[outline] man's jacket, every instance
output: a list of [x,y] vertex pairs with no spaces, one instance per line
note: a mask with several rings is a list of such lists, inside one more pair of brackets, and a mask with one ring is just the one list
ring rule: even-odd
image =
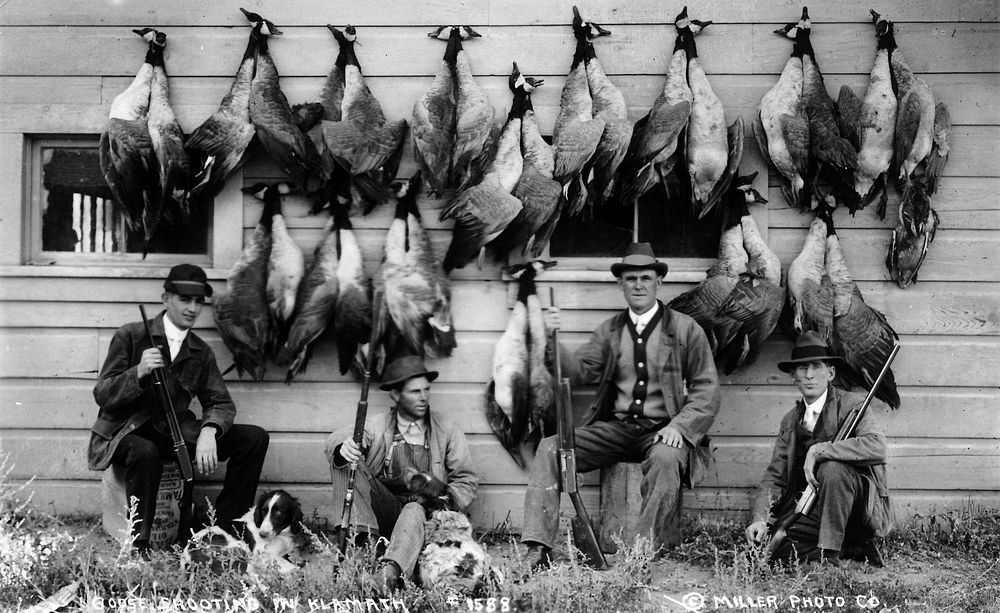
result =
[[[93,393],[100,410],[92,429],[87,461],[91,470],[103,470],[107,468],[118,445],[123,437],[159,415],[162,410],[158,403],[151,373],[140,383],[137,374],[137,367],[143,351],[149,347],[143,323],[139,321],[124,325],[116,331]],[[211,348],[190,330],[177,355],[165,370],[168,392],[173,402],[185,441],[195,443],[203,426],[214,425],[217,429],[216,437],[224,435],[232,426],[237,410],[228,392]],[[162,313],[151,321],[151,333],[158,346],[166,348]],[[202,420],[198,419],[189,407],[194,396],[198,398],[202,408]]]
[[[689,446],[698,452],[692,458],[691,483],[700,482],[700,472],[711,458],[706,436],[720,408],[721,400],[718,377],[711,349],[703,330],[691,317],[668,308],[660,302],[663,315],[660,326],[661,339],[659,359],[662,369],[649,375],[658,377],[671,425],[678,429]],[[589,425],[595,422],[613,419],[614,404],[616,396],[615,371],[619,358],[621,335],[627,325],[628,311],[624,310],[598,326],[584,345],[578,348],[571,358],[565,354],[561,360],[564,375],[569,377],[572,385],[597,385],[597,391],[591,404],[578,425]]]
[[[839,430],[853,415],[864,401],[864,394],[847,392],[830,385],[817,429],[813,433],[813,445],[817,450],[817,462],[838,461],[853,467],[869,480],[868,497],[865,504],[866,522],[877,536],[884,536],[890,532],[893,524],[886,474],[887,448],[886,440],[870,410],[866,411],[853,436],[841,441],[833,442]],[[794,478],[796,470],[801,471],[802,466],[794,466],[800,442],[798,438],[798,425],[804,416],[805,406],[801,398],[794,408],[783,417],[771,460],[758,489],[753,509],[753,519],[773,523],[779,519],[773,515],[775,510],[789,508],[794,504],[793,499],[798,493],[789,489],[788,484],[803,481]]]
[[[432,475],[446,483],[453,500],[464,511],[475,497],[479,481],[465,436],[458,426],[431,409],[425,434],[429,449]],[[367,417],[362,449],[367,464],[375,476],[382,477],[385,469],[391,464],[394,447],[394,436],[397,431],[396,410]],[[348,464],[338,464],[334,451],[341,442],[353,434],[353,424],[335,431],[326,438],[325,450],[332,469],[346,469]]]

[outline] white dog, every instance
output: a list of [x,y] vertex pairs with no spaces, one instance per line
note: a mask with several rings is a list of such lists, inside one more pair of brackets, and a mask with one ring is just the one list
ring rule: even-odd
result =
[[479,583],[490,570],[488,557],[483,547],[473,539],[472,528],[468,518],[463,513],[447,510],[436,510],[425,523],[425,538],[426,544],[418,560],[418,573],[423,582],[426,586],[443,584],[465,591],[470,591]]

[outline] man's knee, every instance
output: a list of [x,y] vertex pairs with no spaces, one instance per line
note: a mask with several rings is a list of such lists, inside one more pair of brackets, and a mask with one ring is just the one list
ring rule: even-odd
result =
[[687,455],[687,451],[685,447],[678,448],[663,444],[657,444],[651,448],[644,463],[647,472],[673,471],[678,474],[684,465]]
[[124,457],[124,464],[126,468],[131,468],[140,466],[150,468],[157,468],[162,469],[162,462],[159,450],[155,443],[147,439],[135,435],[128,437],[127,441],[122,442],[127,445]]
[[853,481],[857,478],[857,473],[854,468],[844,463],[836,461],[827,461],[820,464],[816,471],[817,479],[822,483]]
[[238,427],[247,445],[252,447],[266,449],[269,444],[269,433],[264,429],[255,425],[241,425],[232,427]]

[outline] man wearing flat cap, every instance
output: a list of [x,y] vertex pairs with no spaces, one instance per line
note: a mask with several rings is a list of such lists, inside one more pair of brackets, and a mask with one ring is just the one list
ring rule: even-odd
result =
[[772,555],[775,560],[796,556],[801,560],[825,560],[838,565],[842,557],[856,558],[877,566],[883,566],[883,559],[873,539],[887,534],[893,528],[886,475],[887,445],[872,411],[866,411],[853,436],[836,442],[837,434],[863,403],[865,395],[840,390],[832,385],[841,358],[833,354],[819,334],[808,330],[797,338],[790,360],[779,362],[779,369],[789,374],[801,397],[794,408],[783,417],[770,463],[759,487],[753,508],[753,521],[746,529],[747,536],[756,542],[765,539],[777,523],[794,511],[797,495],[810,484],[816,492],[816,500],[810,512],[790,526],[786,542]]
[[[325,451],[330,467],[335,501],[342,501],[347,487],[347,469],[350,463],[358,462],[351,519],[359,534],[388,537],[389,543],[381,558],[381,588],[388,592],[400,587],[403,580],[411,578],[424,543],[425,501],[414,494],[437,494],[447,508],[464,511],[474,499],[478,486],[478,480],[464,432],[456,423],[430,408],[430,386],[439,373],[427,369],[419,356],[405,356],[392,361],[384,370],[380,388],[388,392],[394,405],[386,412],[367,416],[361,448],[353,441],[353,425],[334,431],[326,440]],[[407,488],[414,473],[420,473],[423,485],[419,493]]]
[[[91,432],[88,456],[90,470],[105,470],[112,464],[124,467],[126,499],[138,498],[138,523],[134,536],[134,547],[142,554],[148,550],[163,462],[176,460],[170,431],[153,387],[153,369],[163,368],[167,389],[197,475],[207,476],[215,470],[219,461],[229,460],[225,480],[215,503],[217,524],[226,530],[251,507],[269,442],[268,433],[255,425],[234,424],[236,409],[220,372],[212,349],[191,330],[212,290],[204,271],[193,264],[174,265],[166,278],[162,298],[164,310],[149,322],[155,346],[150,347],[142,321],[126,324],[115,332],[93,393],[100,410]],[[202,408],[201,420],[188,407],[196,396]]]
[[[602,323],[573,355],[561,348],[557,349],[564,375],[569,377],[572,385],[597,385],[596,395],[575,430],[577,470],[585,472],[620,462],[642,463],[642,504],[636,527],[637,534],[652,538],[654,547],[677,545],[680,539],[674,519],[682,481],[695,482],[710,453],[706,436],[720,407],[719,382],[711,350],[702,328],[690,317],[667,308],[656,296],[667,270],[667,264],[657,261],[649,243],[632,243],[621,262],[610,266],[628,307]],[[532,465],[525,497],[525,519],[522,540],[538,554],[536,566],[546,566],[551,560],[550,552],[558,538],[559,500],[558,438],[550,437],[542,440]],[[550,329],[559,328],[559,310],[551,308],[545,321]]]

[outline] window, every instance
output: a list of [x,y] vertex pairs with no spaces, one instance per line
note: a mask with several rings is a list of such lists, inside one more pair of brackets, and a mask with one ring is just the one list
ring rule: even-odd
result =
[[716,258],[722,229],[716,211],[699,220],[693,219],[686,198],[668,198],[662,185],[658,185],[642,196],[635,207],[608,204],[591,214],[587,209],[573,219],[561,218],[552,237],[548,253],[553,257],[620,257],[630,242],[650,242],[658,258]]
[[211,210],[193,210],[187,221],[176,217],[163,220],[151,240],[147,258],[142,257],[144,234],[142,230],[133,231],[126,222],[119,203],[115,201],[101,171],[97,137],[76,138],[36,138],[31,140],[29,165],[31,214],[29,259],[33,264],[122,263],[146,262],[160,265],[181,255],[195,263],[208,263]]

